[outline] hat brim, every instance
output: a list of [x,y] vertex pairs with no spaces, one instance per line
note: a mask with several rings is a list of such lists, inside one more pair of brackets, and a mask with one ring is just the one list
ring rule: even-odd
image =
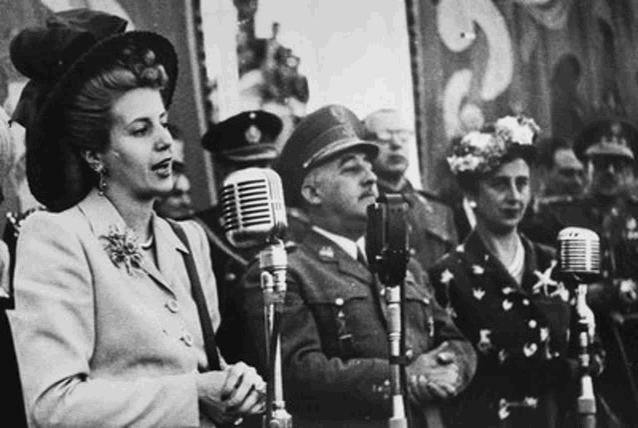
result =
[[377,156],[379,152],[379,148],[375,143],[357,138],[348,138],[346,139],[338,140],[325,146],[314,154],[302,164],[303,169],[305,170],[326,162],[338,155],[346,151],[359,149],[370,156],[371,160],[374,160]]
[[[591,133],[595,131],[596,128],[603,126],[612,121],[621,123],[624,129],[629,133],[627,141],[628,145],[628,153],[632,152],[628,158],[634,159],[634,155],[638,149],[638,128],[633,122],[626,119],[613,116],[604,116],[606,117],[599,118],[591,122],[584,127],[573,140],[574,151],[577,157],[583,162],[588,160],[588,149],[597,150],[592,148],[599,142],[594,142],[589,138]],[[612,155],[624,157],[624,155],[617,152],[614,154],[610,154]],[[598,153],[593,154],[597,155]]]
[[166,87],[161,91],[167,110],[171,103],[178,74],[178,60],[174,47],[168,39],[156,33],[145,31],[129,31],[102,39],[70,65],[50,91],[38,112],[36,120],[27,128],[26,139],[26,169],[30,190],[34,197],[51,211],[60,211],[70,207],[81,200],[90,190],[93,185],[87,177],[90,172],[81,162],[79,158],[62,140],[59,135],[60,111],[59,104],[63,104],[65,99],[73,95],[79,86],[98,73],[104,65],[110,63],[127,45],[146,46],[155,53],[156,62],[163,65],[169,78]]
[[216,153],[220,158],[224,160],[240,163],[271,161],[275,160],[278,155],[278,151],[273,144],[263,143],[258,143],[251,146],[243,147],[232,150]]

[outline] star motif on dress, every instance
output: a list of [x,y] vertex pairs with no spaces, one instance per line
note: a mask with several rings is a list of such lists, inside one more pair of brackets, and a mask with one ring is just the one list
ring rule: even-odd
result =
[[558,285],[558,282],[551,278],[552,273],[553,269],[557,266],[557,261],[552,259],[550,266],[542,273],[536,269],[533,274],[536,275],[538,279],[537,283],[533,285],[532,289],[533,293],[538,294],[542,290],[547,297],[550,294],[548,289],[549,285],[554,287]]
[[476,275],[481,275],[483,274],[485,270],[482,266],[475,264],[473,265],[472,266],[472,272]]
[[478,350],[482,352],[482,353],[486,353],[493,348],[490,336],[492,331],[489,329],[482,329],[479,331],[480,337],[479,341],[477,345]]
[[547,340],[549,337],[549,328],[547,327],[543,327],[541,328],[540,329],[540,341],[543,342],[547,341]]
[[485,293],[485,290],[481,288],[474,288],[472,289],[474,297],[478,300],[480,300],[484,297]]
[[461,253],[465,252],[465,248],[463,244],[459,244],[456,248],[456,252]]
[[509,404],[505,399],[501,399],[499,403],[499,408],[498,415],[501,420],[503,420],[509,417],[510,415],[509,408]]
[[513,306],[513,302],[507,299],[506,299],[502,301],[502,306],[505,311],[509,311],[512,307]]
[[536,408],[538,404],[538,398],[534,397],[525,397],[523,401],[523,403],[527,406],[534,408]]
[[557,297],[561,298],[564,302],[568,302],[570,297],[569,292],[562,282],[559,282],[556,289],[548,296],[551,297]]
[[534,355],[537,351],[538,347],[536,343],[528,343],[523,346],[523,350],[524,354],[526,357],[530,357]]
[[448,284],[454,277],[454,276],[449,269],[445,269],[441,274],[440,278],[440,282],[443,284]]
[[502,289],[502,293],[505,295],[508,295],[514,292],[515,290],[514,288],[510,287],[505,287]]
[[498,358],[500,363],[503,364],[507,358],[508,357],[508,353],[505,349],[501,349],[498,353]]

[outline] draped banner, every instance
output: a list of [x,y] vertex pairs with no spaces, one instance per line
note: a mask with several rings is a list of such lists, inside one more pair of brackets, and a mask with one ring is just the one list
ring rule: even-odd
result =
[[503,115],[521,113],[534,117],[542,129],[542,137],[553,136],[571,138],[589,121],[599,114],[619,114],[634,122],[638,112],[638,2],[630,0],[406,0],[406,5],[415,95],[416,122],[424,186],[433,191],[445,194],[450,190],[450,176],[445,159],[452,139]]

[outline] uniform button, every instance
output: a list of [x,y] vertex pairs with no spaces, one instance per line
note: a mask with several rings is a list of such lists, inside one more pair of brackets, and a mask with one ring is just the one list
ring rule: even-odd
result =
[[416,249],[414,248],[410,248],[410,250],[409,251],[411,256],[415,256],[416,254]]
[[234,272],[227,272],[224,277],[226,281],[235,281],[237,277]]
[[380,293],[380,296],[383,297],[385,296],[385,288],[382,288],[379,293]]
[[408,359],[412,359],[414,355],[414,353],[413,349],[409,348],[406,351],[406,356]]
[[343,306],[344,304],[344,299],[340,297],[335,299],[335,304],[338,306]]
[[537,324],[536,320],[533,320],[533,319],[528,322],[528,326],[533,329],[534,328],[538,325]]
[[186,332],[180,337],[186,346],[190,347],[192,346],[194,342],[194,338],[193,337],[190,333]]
[[166,304],[167,308],[173,313],[177,313],[179,310],[179,305],[177,301],[173,299],[170,299]]

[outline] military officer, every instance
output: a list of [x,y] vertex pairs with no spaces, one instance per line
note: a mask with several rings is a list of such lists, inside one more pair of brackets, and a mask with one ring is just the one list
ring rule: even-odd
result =
[[[296,427],[387,427],[391,407],[387,315],[382,288],[365,264],[362,248],[367,221],[367,208],[378,196],[372,162],[378,151],[378,145],[362,140],[361,123],[354,113],[341,105],[328,105],[306,116],[295,129],[284,147],[276,169],[282,177],[286,203],[304,212],[309,226],[288,257],[287,291],[280,329],[284,395]],[[405,319],[407,394],[405,398],[413,428],[437,425],[426,425],[426,413],[431,417],[437,413],[424,410],[457,394],[467,386],[475,370],[475,352],[431,294],[426,275],[417,262],[411,261],[408,266],[405,283]],[[245,300],[244,310],[249,326],[247,338],[256,343],[264,367],[263,300],[257,264],[252,264],[242,282]]]
[[367,116],[363,121],[366,133],[366,138],[376,143],[379,147],[379,153],[373,165],[374,171],[378,178],[377,185],[380,193],[399,193],[403,194],[410,207],[408,211],[409,239],[412,254],[424,270],[429,269],[435,261],[455,247],[457,243],[457,236],[452,209],[433,194],[414,188],[405,175],[409,165],[409,157],[408,146],[413,134],[412,130],[405,124],[398,111],[394,109],[380,109]]
[[540,207],[540,222],[555,236],[563,227],[572,226],[584,227],[597,232],[601,240],[601,281],[589,286],[588,299],[598,318],[600,335],[608,354],[608,367],[598,383],[601,393],[621,419],[634,427],[638,422],[635,411],[638,401],[636,388],[638,353],[638,339],[636,335],[637,290],[638,270],[638,199],[632,192],[634,181],[635,156],[633,147],[638,143],[638,129],[628,121],[616,118],[606,118],[595,121],[584,129],[575,140],[574,146],[577,153],[581,153],[586,160],[589,186],[584,196],[571,201],[557,200]]
[[[213,154],[216,164],[221,171],[218,182],[222,183],[227,175],[239,169],[258,166],[263,167],[269,166],[277,158],[278,152],[274,143],[284,124],[279,117],[266,111],[256,110],[242,112],[216,124],[212,125],[202,138],[202,146]],[[234,294],[240,278],[251,258],[258,254],[259,248],[237,249],[226,238],[223,222],[221,203],[194,214],[195,218],[203,227],[210,243],[211,257],[218,286],[218,293],[223,322],[218,331],[217,342],[227,361],[237,361],[240,345],[237,339],[237,331]]]

